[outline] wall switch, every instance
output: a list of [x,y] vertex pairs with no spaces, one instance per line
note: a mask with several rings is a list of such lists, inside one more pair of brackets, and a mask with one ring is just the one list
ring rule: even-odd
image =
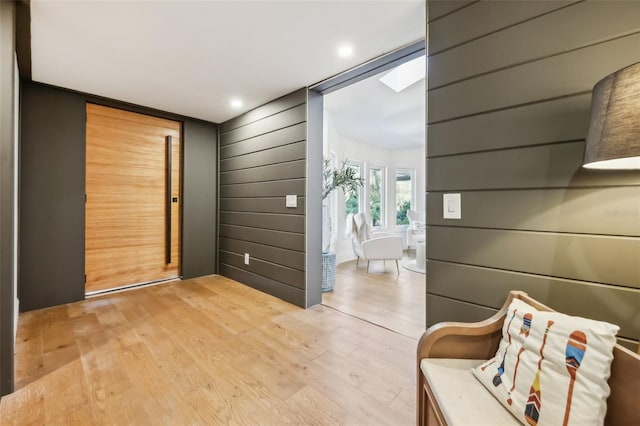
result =
[[250,258],[249,253],[245,253],[244,256],[244,263],[245,265],[249,265],[250,261]]
[[443,194],[443,219],[461,219],[461,193],[452,193],[450,194]]
[[296,208],[297,206],[297,195],[286,195],[286,207],[289,208]]

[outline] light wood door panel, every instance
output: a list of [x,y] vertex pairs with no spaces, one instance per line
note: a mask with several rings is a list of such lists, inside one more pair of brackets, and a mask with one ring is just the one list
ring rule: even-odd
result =
[[[86,219],[85,254],[86,292],[109,289],[139,283],[171,278],[179,276],[180,250],[180,233],[181,123],[173,121],[91,104],[87,104],[86,145]],[[171,195],[179,201],[171,203],[171,262],[166,264],[166,205],[167,201],[166,180],[167,153],[166,136],[172,137],[171,174]]]

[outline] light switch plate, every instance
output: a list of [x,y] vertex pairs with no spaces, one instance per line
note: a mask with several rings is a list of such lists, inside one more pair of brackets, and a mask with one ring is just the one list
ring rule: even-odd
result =
[[286,207],[289,208],[296,208],[297,206],[297,195],[286,195]]
[[443,194],[443,219],[461,219],[461,193],[451,193],[449,194]]
[[249,265],[250,260],[250,256],[249,253],[245,253],[244,256],[244,263],[245,265]]

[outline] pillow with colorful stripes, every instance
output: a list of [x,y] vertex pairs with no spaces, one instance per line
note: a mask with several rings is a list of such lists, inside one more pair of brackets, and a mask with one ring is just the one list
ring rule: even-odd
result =
[[604,322],[572,316],[556,312],[539,311],[519,299],[514,299],[508,309],[502,331],[502,338],[496,356],[472,370],[480,382],[519,420],[526,425],[603,425],[606,413],[606,400],[610,392],[608,381],[618,326]]

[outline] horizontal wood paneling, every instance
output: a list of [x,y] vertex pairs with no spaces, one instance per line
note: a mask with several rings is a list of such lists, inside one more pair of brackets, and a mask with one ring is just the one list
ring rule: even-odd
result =
[[558,277],[640,288],[640,238],[622,237],[612,237],[604,238],[599,236],[498,230],[469,228],[437,227],[428,227],[428,259],[453,262]]
[[229,185],[220,185],[220,196],[223,198],[233,198],[237,197],[242,198],[251,197],[260,198],[281,196],[284,204],[285,194],[292,194],[305,195],[305,179],[301,178],[284,181],[261,182]]
[[269,150],[281,146],[290,144],[296,142],[305,141],[306,137],[306,123],[301,123],[287,127],[265,134],[243,140],[220,148],[220,152],[221,158],[229,159],[229,158],[251,153],[256,152]]
[[638,340],[634,340],[621,337],[617,336],[617,343],[625,347],[633,352],[637,352],[638,348],[639,342]]
[[306,121],[306,103],[298,106],[269,116],[261,120],[255,121],[244,126],[235,129],[221,135],[221,145],[223,146],[260,135],[264,134]]
[[[427,311],[429,315],[427,319],[427,327],[442,322],[450,321],[473,322],[481,321],[488,318],[497,312],[497,309],[488,308],[483,306],[429,294],[427,296]],[[635,352],[638,347],[638,340],[617,336],[617,343]],[[493,355],[489,353],[488,357]]]
[[282,299],[299,306],[304,306],[305,302],[305,290],[284,284],[275,280],[240,269],[227,264],[222,263],[220,266],[220,273],[224,276],[248,285],[256,289]]
[[[543,58],[617,37],[637,31],[640,20],[640,2],[632,1],[587,1],[580,2],[509,28],[491,34],[430,58],[430,67],[429,88],[435,88],[456,81],[539,58]],[[524,15],[531,9],[530,15],[564,6],[564,2],[506,2],[502,5],[498,2],[481,2],[435,24],[446,26],[453,32],[460,33],[460,29],[472,27],[464,23],[454,26],[445,21],[466,13],[466,21],[490,24],[494,23],[483,19],[477,19],[478,14],[469,13],[478,7],[492,8],[486,15],[497,22],[510,23],[514,14]],[[534,44],[530,38],[531,34],[537,34]],[[518,47],[523,45],[527,46],[526,50]]]
[[258,258],[263,260],[303,271],[305,270],[305,255],[303,252],[279,248],[257,243],[221,237],[219,242],[221,251],[222,250],[239,254],[250,253],[253,257]]
[[306,144],[304,140],[296,143],[270,149],[264,152],[256,152],[223,160],[220,163],[220,171],[224,172],[255,167],[266,164],[275,164],[284,163],[289,161],[302,160],[306,159]]
[[[443,320],[464,321],[485,319],[501,305],[508,290],[518,286],[558,310],[617,323],[622,329],[620,343],[631,347],[640,337],[637,309],[640,284],[640,177],[637,172],[592,172],[581,169],[593,85],[608,74],[640,60],[640,2],[499,2],[481,1],[442,17],[428,27],[429,52],[438,52],[429,59],[427,136],[428,240],[427,309],[428,325]],[[442,192],[456,191],[462,194],[462,220],[442,220]],[[537,8],[550,10],[529,19],[527,15]]]
[[428,126],[427,131],[429,141],[428,158],[447,155],[528,146],[554,142],[582,140],[586,137],[591,99],[591,92],[580,95],[572,96],[468,117],[456,120],[448,121]]
[[269,230],[265,229],[250,228],[232,225],[222,224],[221,223],[219,233],[221,237],[233,238],[246,241],[259,243],[292,250],[304,251],[304,234],[293,233]]
[[442,192],[432,192],[427,195],[428,224],[433,225],[522,230],[535,230],[553,232],[632,236],[640,237],[640,186],[633,187],[613,187],[593,189],[554,189],[475,191],[462,192],[461,197],[464,211],[474,214],[463,214],[461,220],[443,219]]
[[[220,210],[219,221],[220,247],[220,270],[222,274],[301,306],[305,306],[306,268],[305,256],[306,222],[305,200],[307,181],[307,89],[301,89],[240,116],[221,125],[220,172]],[[300,202],[298,208],[285,208],[285,195],[297,195]],[[244,253],[249,253],[251,260],[249,265],[244,264]],[[291,286],[297,287],[296,291],[290,290]]]
[[442,17],[442,16],[464,7],[479,0],[438,0],[434,1],[429,1],[428,16],[430,22]]
[[220,131],[224,134],[234,129],[265,118],[306,102],[306,92],[300,90],[291,93],[252,110],[235,118],[231,119],[220,125]]
[[220,210],[224,212],[242,212],[294,214],[304,214],[306,201],[305,197],[298,197],[297,207],[293,208],[286,207],[285,201],[278,197],[273,197],[271,198],[226,198],[221,200],[220,205]]
[[228,252],[221,250],[220,255],[220,262],[224,264],[245,270],[248,272],[265,277],[270,277],[276,281],[298,288],[304,289],[304,279],[305,275],[303,271],[264,261],[258,258],[250,258],[249,266],[244,264],[244,254],[239,254]]
[[[590,91],[596,82],[605,76],[631,63],[640,61],[640,33],[607,42],[575,50],[565,54],[554,56],[484,75],[452,85],[429,91],[428,95],[429,111],[429,124],[454,118],[547,99]],[[439,106],[434,110],[433,105]]]
[[433,294],[427,294],[426,301],[426,308],[428,313],[427,322],[427,326],[446,321],[469,322],[475,322],[485,320],[497,312],[497,309],[481,306],[475,304],[443,297]]
[[[457,45],[495,32],[513,25],[536,17],[548,12],[571,4],[571,2],[531,1],[518,2],[514,1],[503,2],[491,1],[479,1],[455,13],[438,20],[430,24],[431,31],[435,36],[429,39],[430,60],[435,59],[435,55],[439,52]],[[486,19],[476,19],[481,15]]]
[[252,227],[275,230],[299,233],[304,233],[305,230],[304,215],[291,215],[277,214],[226,212],[220,212],[220,221],[225,224]]
[[302,178],[306,177],[306,160],[300,160],[279,164],[274,164],[246,169],[239,170],[220,173],[220,184],[225,185],[242,183],[261,182]]
[[637,173],[625,171],[609,171],[605,172],[581,169],[584,150],[584,141],[484,152],[427,159],[427,183],[429,191],[494,189],[535,188],[557,188],[595,186],[635,185],[639,183]]
[[[512,290],[521,290],[554,309],[568,314],[592,318],[613,323],[620,326],[619,336],[635,339],[639,339],[640,317],[638,310],[640,303],[640,290],[622,287],[608,286],[580,281],[562,279],[545,276],[484,268],[430,260],[426,266],[432,279],[429,290],[432,294],[495,308],[501,307],[508,292]],[[473,281],[473,286],[466,285]],[[581,303],[575,302],[578,297]]]

